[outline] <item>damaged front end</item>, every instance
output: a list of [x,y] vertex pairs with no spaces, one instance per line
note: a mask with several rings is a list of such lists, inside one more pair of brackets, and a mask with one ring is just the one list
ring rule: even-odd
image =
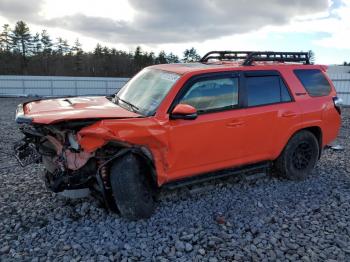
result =
[[25,137],[14,146],[15,155],[21,166],[26,166],[33,163],[42,163],[45,167],[45,172],[44,177],[47,187],[54,192],[60,192],[69,189],[76,189],[89,187],[93,183],[97,169],[98,163],[98,157],[95,152],[90,153],[82,150],[76,140],[76,133],[82,127],[91,124],[91,122],[81,121],[80,122],[51,125],[43,125],[23,123],[19,127]]
[[[41,163],[45,168],[43,177],[47,188],[56,193],[71,190],[88,188],[92,194],[96,197],[108,208],[114,211],[118,211],[111,184],[110,178],[113,164],[127,154],[137,156],[138,160],[144,164],[153,183],[157,183],[154,160],[153,156],[146,143],[151,141],[156,145],[160,144],[157,139],[152,139],[152,132],[160,134],[158,125],[138,114],[122,108],[101,98],[79,98],[44,100],[33,101],[17,107],[16,121],[24,136],[22,140],[15,144],[14,149],[16,157],[21,166],[26,166],[33,163]],[[138,130],[139,135],[135,136],[134,129]]]
[[111,188],[109,178],[109,160],[113,159],[115,155],[122,152],[120,144],[111,142],[93,152],[87,152],[82,149],[77,141],[77,134],[81,128],[93,124],[96,120],[90,121],[78,121],[66,122],[59,124],[45,125],[24,123],[20,124],[20,130],[24,134],[24,138],[14,145],[14,149],[16,157],[21,166],[26,166],[33,163],[41,163],[45,168],[44,173],[42,177],[47,188],[56,193],[68,190],[72,190],[88,188],[93,195],[105,206],[109,209],[113,210],[117,210],[114,202],[112,199]]
[[52,124],[24,123],[17,120],[20,131],[24,134],[24,138],[14,145],[14,149],[16,157],[21,166],[26,166],[33,163],[41,163],[45,168],[43,178],[48,189],[56,193],[68,190],[72,190],[88,188],[93,195],[107,208],[114,211],[118,210],[113,199],[112,190],[110,182],[110,169],[112,161],[128,153],[134,154],[144,158],[147,165],[151,166],[150,158],[145,156],[149,153],[143,149],[121,141],[110,140],[100,144],[93,150],[87,150],[80,145],[81,141],[79,139],[82,135],[82,130],[92,126],[102,120],[100,119],[82,120],[66,121]]
[[[101,165],[118,152],[121,146],[116,142],[110,147],[104,140],[93,150],[85,150],[80,147],[78,134],[81,129],[92,125],[106,118],[117,118],[140,117],[135,113],[130,112],[113,103],[106,97],[71,97],[69,98],[45,99],[34,100],[23,104],[18,105],[16,112],[16,121],[19,126],[20,131],[24,134],[24,138],[14,145],[15,156],[22,167],[34,163],[42,163],[45,168],[44,180],[48,188],[54,192],[61,192],[65,190],[87,188],[93,189],[103,193],[110,188],[106,169],[109,167]],[[102,185],[98,182],[100,176],[105,178]]]

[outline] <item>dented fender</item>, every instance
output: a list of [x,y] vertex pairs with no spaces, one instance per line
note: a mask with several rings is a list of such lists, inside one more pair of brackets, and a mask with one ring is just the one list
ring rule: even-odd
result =
[[88,127],[84,128],[79,132],[78,131],[77,138],[78,142],[83,149],[87,152],[92,152],[96,150],[106,144],[107,142],[115,139],[115,135],[108,129],[105,128],[101,126],[100,126],[93,125]]
[[167,159],[168,147],[168,134],[167,129],[168,127],[166,122],[159,121],[154,118],[135,118],[131,120],[127,119],[107,119],[99,121],[89,126],[82,128],[77,134],[77,140],[83,150],[87,152],[91,153],[102,147],[112,141],[122,142],[137,147],[144,147],[152,154],[154,165],[156,170],[158,186],[169,180],[165,174],[169,164]]

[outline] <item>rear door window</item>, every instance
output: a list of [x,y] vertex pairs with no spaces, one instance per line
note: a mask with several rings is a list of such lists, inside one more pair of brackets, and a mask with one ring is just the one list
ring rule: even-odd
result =
[[331,87],[329,83],[325,77],[320,70],[316,69],[297,69],[299,70],[294,70],[295,75],[296,75],[310,96],[325,96],[329,94],[331,90]]
[[246,77],[246,81],[245,81],[247,105],[248,107],[278,103],[283,102],[288,102],[292,100],[289,93],[287,88],[283,81],[279,75],[268,75],[266,76],[262,75],[257,76],[250,76]]

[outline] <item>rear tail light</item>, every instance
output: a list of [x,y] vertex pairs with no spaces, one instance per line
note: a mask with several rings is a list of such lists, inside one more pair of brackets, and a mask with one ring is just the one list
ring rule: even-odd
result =
[[339,114],[341,114],[341,110],[343,105],[343,100],[341,98],[337,97],[333,97],[333,99],[334,105]]

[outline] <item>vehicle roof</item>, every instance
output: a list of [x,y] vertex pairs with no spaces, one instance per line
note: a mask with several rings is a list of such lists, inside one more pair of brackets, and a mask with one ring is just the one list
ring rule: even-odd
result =
[[318,69],[326,71],[327,67],[323,65],[311,65],[313,64],[308,65],[293,63],[256,63],[250,66],[244,66],[237,62],[218,61],[220,62],[200,63],[202,62],[190,63],[161,64],[148,67],[150,68],[157,69],[175,73],[182,75],[188,73],[198,72],[199,73],[204,72],[208,72],[238,70],[276,70],[284,68],[299,69]]

